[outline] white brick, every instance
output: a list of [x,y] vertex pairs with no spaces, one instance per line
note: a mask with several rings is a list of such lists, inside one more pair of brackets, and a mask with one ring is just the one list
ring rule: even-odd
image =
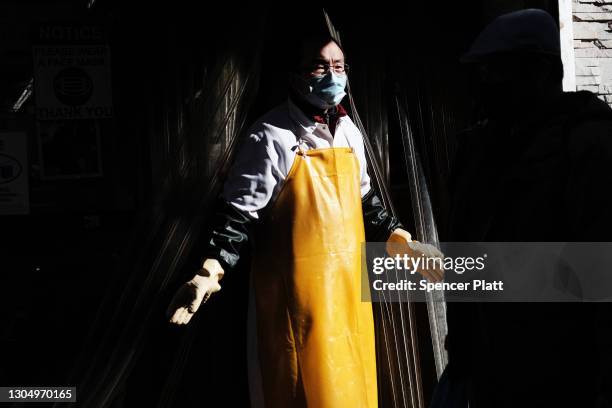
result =
[[608,40],[601,40],[597,39],[595,40],[574,40],[574,49],[596,48],[603,49],[612,49],[612,39]]
[[576,84],[579,85],[597,85],[601,84],[601,77],[597,76],[576,76]]
[[612,95],[605,95],[604,98],[604,100],[608,103],[612,103]]
[[596,12],[594,13],[574,13],[574,17],[575,17],[581,21],[608,21],[612,20],[612,13],[608,12]]
[[578,63],[576,66],[576,75],[579,76],[601,76],[601,69],[598,67],[592,67],[578,66]]
[[575,58],[612,58],[612,49],[605,49],[589,48],[587,49],[575,49]]
[[599,58],[575,58],[577,68],[578,66],[587,67],[597,67],[601,64]]
[[597,86],[585,85],[581,86],[577,85],[577,90],[587,90],[596,93],[599,91],[599,87]]
[[594,41],[588,40],[585,41],[581,40],[574,40],[574,45],[573,45],[575,49],[582,48],[596,48],[593,42]]
[[572,4],[572,9],[574,13],[594,13],[612,11],[612,5],[608,4],[599,4],[577,3]]
[[599,87],[599,89],[597,93],[602,94],[612,94],[612,84],[600,84]]
[[606,48],[612,48],[612,40],[600,40],[601,45]]
[[612,39],[612,32],[607,31],[605,30],[610,30],[608,23],[594,22],[573,22],[574,39]]
[[612,58],[601,58],[600,61],[600,67],[601,71],[602,83],[612,83]]

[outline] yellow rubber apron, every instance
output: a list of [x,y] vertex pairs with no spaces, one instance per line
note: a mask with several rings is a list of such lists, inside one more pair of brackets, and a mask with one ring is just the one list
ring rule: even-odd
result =
[[374,331],[371,303],[361,302],[360,261],[361,244],[365,239],[361,202],[359,163],[352,149],[343,147],[299,151],[276,200],[257,234],[253,262],[253,279],[257,317],[257,340],[265,407],[377,407],[377,394]]

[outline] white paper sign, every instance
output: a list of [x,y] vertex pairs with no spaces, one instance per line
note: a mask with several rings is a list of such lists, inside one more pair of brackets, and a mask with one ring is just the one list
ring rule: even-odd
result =
[[29,213],[29,195],[28,172],[27,147],[27,140],[26,133],[20,132],[0,133],[0,215],[15,214],[25,214]]
[[33,46],[33,52],[36,106],[37,120],[80,119],[103,118],[113,117],[110,75],[110,52],[107,45],[55,45]]

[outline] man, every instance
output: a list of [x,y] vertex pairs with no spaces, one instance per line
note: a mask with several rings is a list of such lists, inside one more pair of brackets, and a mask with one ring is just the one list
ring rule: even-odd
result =
[[[371,304],[361,301],[361,244],[365,239],[406,244],[412,239],[396,219],[388,215],[370,184],[362,137],[340,103],[345,95],[348,68],[343,51],[328,35],[307,38],[301,45],[301,56],[290,79],[291,87],[289,100],[264,116],[252,127],[237,156],[224,187],[223,196],[226,204],[217,214],[203,267],[194,278],[180,289],[169,309],[172,323],[187,324],[206,297],[220,289],[219,279],[238,262],[241,247],[249,240],[253,243],[252,273],[256,305],[258,353],[265,405],[269,407],[376,407],[377,401],[374,331]],[[432,280],[441,279],[437,271],[422,271]]]
[[[454,174],[450,241],[535,242],[609,241],[609,232],[612,227],[610,186],[612,182],[612,114],[610,108],[590,92],[563,93],[562,88],[563,71],[560,56],[559,31],[552,17],[542,10],[523,10],[498,17],[479,36],[463,59],[471,72],[478,109],[478,124],[460,135]],[[503,303],[461,304],[448,304],[448,389],[465,390],[463,406],[456,399],[445,406],[494,407],[580,407],[611,406],[609,374],[610,352],[610,311],[606,304]]]

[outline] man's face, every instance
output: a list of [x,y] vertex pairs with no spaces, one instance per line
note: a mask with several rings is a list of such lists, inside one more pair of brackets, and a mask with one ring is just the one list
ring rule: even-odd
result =
[[311,77],[324,75],[328,73],[330,69],[339,75],[346,75],[346,66],[343,52],[334,41],[330,41],[322,46],[312,43],[305,43],[303,50],[302,59],[300,65],[300,72],[303,77],[307,79]]
[[533,104],[540,101],[542,88],[542,82],[547,74],[545,68],[537,58],[508,55],[503,55],[485,59],[472,66],[472,85],[476,98],[485,111],[492,116],[516,115],[533,108]]

